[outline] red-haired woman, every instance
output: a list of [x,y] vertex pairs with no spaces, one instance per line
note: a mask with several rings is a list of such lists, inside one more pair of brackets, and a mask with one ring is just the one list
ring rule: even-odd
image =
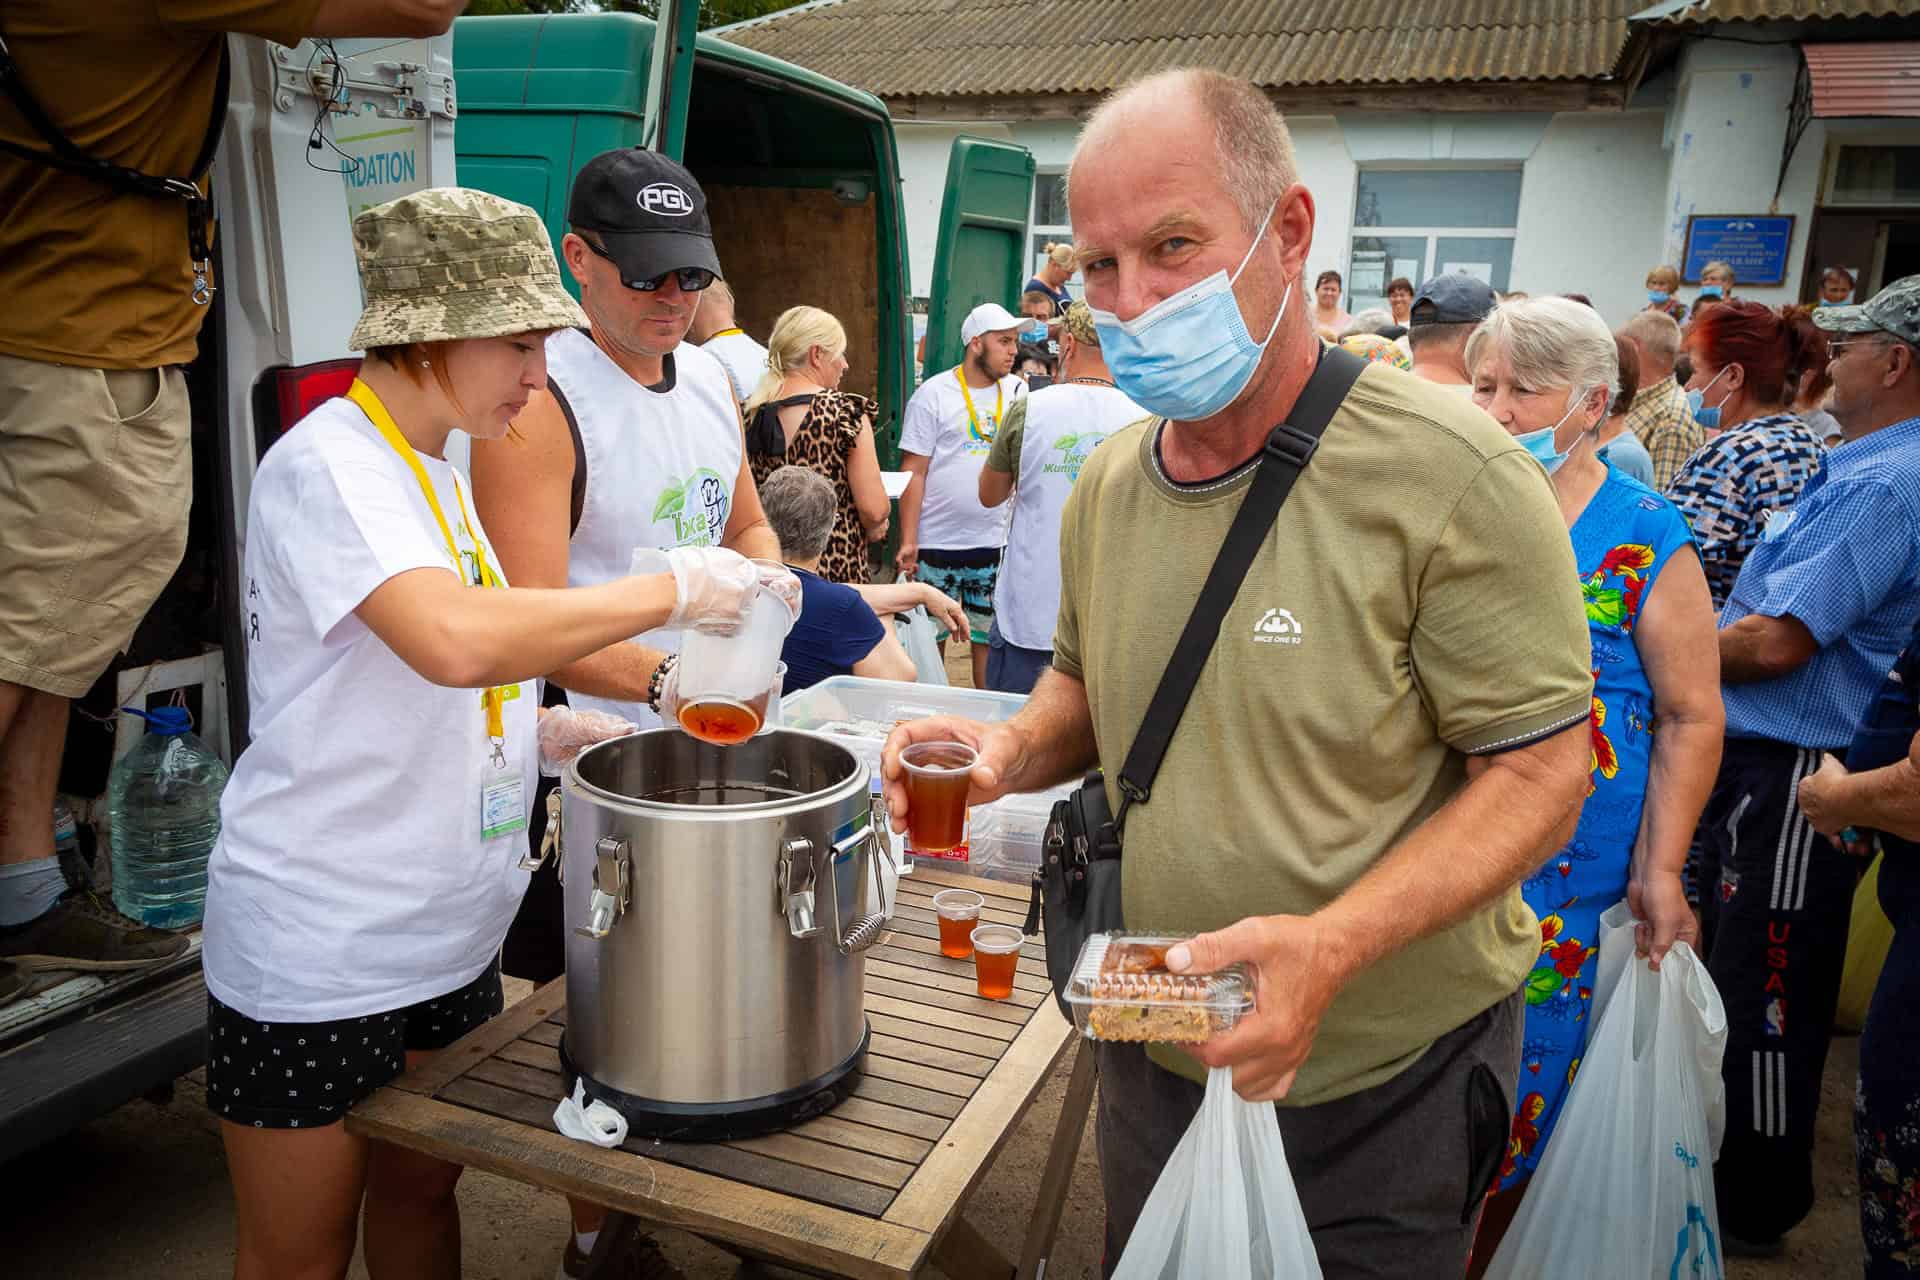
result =
[[1686,461],[1667,492],[1690,522],[1703,555],[1715,607],[1723,606],[1745,560],[1774,512],[1791,507],[1808,481],[1819,471],[1825,453],[1821,440],[1791,408],[1797,389],[1788,376],[1804,368],[1809,355],[1804,339],[1775,310],[1741,298],[1720,303],[1699,314],[1688,330],[1683,344],[1692,361],[1692,374],[1686,385],[1695,418],[1708,433],[1707,443]]

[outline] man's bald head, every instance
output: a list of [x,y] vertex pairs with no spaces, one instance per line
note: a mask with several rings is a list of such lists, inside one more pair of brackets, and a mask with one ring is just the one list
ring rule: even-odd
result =
[[1114,92],[1094,111],[1083,131],[1067,179],[1071,206],[1074,172],[1084,164],[1099,163],[1099,155],[1107,146],[1137,146],[1144,123],[1188,122],[1187,145],[1195,132],[1212,137],[1222,185],[1232,198],[1248,231],[1259,227],[1282,193],[1297,180],[1290,135],[1279,112],[1262,92],[1247,81],[1206,69],[1188,68],[1164,72],[1138,80]]

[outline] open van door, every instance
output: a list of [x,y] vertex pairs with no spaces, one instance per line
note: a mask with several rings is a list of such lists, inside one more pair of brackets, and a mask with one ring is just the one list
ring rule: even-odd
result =
[[952,143],[933,267],[923,378],[957,364],[961,353],[959,331],[962,320],[977,305],[991,300],[1016,311],[1028,257],[1026,245],[1035,171],[1034,159],[1026,147],[962,135]]

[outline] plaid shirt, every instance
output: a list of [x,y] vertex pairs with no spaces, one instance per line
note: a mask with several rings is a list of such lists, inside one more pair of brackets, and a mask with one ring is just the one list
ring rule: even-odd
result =
[[1728,735],[1772,739],[1811,749],[1842,750],[1848,745],[1885,676],[1920,621],[1920,418],[1911,418],[1837,447],[1791,509],[1774,513],[1740,573],[1719,623],[1723,628],[1749,615],[1791,616],[1803,623],[1821,648],[1802,667],[1775,679],[1724,687]]
[[1685,461],[1705,443],[1705,433],[1694,420],[1686,394],[1680,388],[1674,376],[1669,374],[1658,382],[1639,390],[1628,408],[1626,419],[1627,428],[1638,438],[1652,459],[1654,476],[1652,487],[1663,491],[1671,484]]
[[1792,506],[1809,480],[1819,471],[1824,451],[1821,443],[1798,417],[1784,413],[1750,421],[1711,438],[1684,463],[1666,493],[1690,522],[1703,559],[1715,609],[1723,608],[1750,550],[1759,542],[1763,524],[1773,510]]

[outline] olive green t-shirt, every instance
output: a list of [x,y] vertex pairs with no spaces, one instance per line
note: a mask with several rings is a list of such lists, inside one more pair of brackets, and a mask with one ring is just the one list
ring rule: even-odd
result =
[[[1122,901],[1129,930],[1208,931],[1252,915],[1309,914],[1329,903],[1464,785],[1466,756],[1523,745],[1582,721],[1591,709],[1590,645],[1570,540],[1543,469],[1478,407],[1401,372],[1371,364],[1353,388],[1281,512],[1226,618],[1147,802],[1127,815]],[[1167,480],[1157,462],[1158,418],[1116,432],[1087,462],[1063,514],[1061,603],[1053,666],[1085,681],[1100,758],[1112,783],[1251,478],[1251,465],[1215,483],[1186,489]],[[1287,1103],[1309,1106],[1391,1079],[1441,1036],[1515,991],[1539,952],[1539,926],[1517,888],[1450,930],[1409,944],[1355,979],[1331,1005]],[[1174,1050],[1154,1049],[1156,1062],[1200,1079],[1198,1063]],[[1388,914],[1376,926],[1389,934],[1405,927]]]

